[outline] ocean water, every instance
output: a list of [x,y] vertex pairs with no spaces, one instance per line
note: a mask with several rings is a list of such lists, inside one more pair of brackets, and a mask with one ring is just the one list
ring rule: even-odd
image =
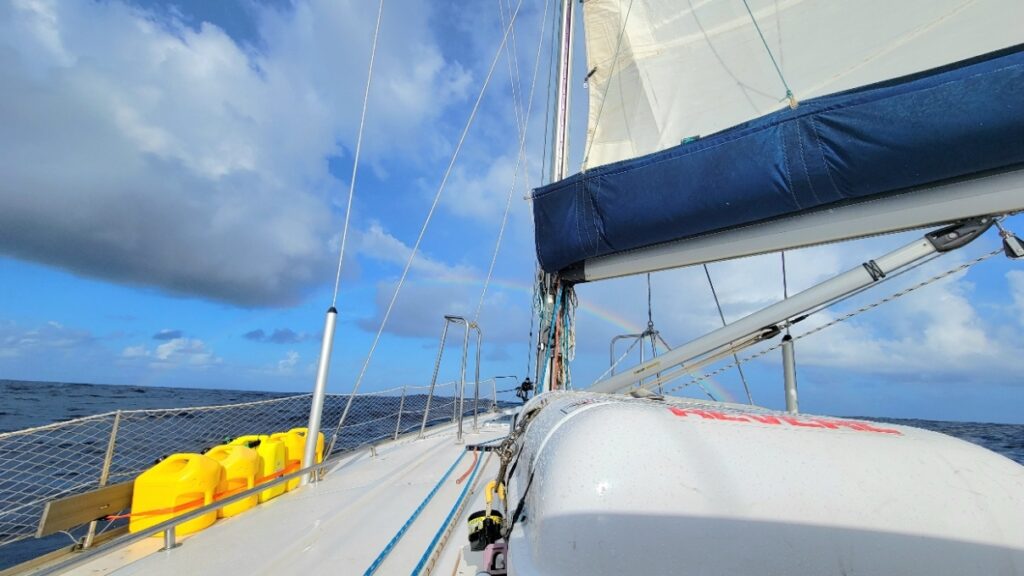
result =
[[[285,397],[291,394],[267,392],[126,386],[0,380],[0,433],[48,424],[121,409],[177,408],[238,403]],[[923,428],[947,434],[975,443],[1024,464],[1024,425],[856,417],[862,419],[887,422]],[[67,537],[57,535],[41,540],[26,540],[0,547],[0,570],[71,543]],[[4,501],[3,482],[0,482],[0,502]],[[378,415],[369,412],[363,416],[370,420]],[[6,475],[0,470],[0,480]]]

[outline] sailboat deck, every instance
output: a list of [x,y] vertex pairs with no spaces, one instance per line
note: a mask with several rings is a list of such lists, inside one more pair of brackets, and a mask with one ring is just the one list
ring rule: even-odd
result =
[[[300,573],[329,567],[344,574],[367,572],[373,567],[381,574],[418,573],[435,567],[448,575],[458,566],[467,537],[465,518],[472,511],[483,507],[483,486],[496,474],[498,463],[492,452],[469,452],[465,446],[497,441],[508,434],[508,425],[484,418],[477,433],[467,421],[463,446],[455,443],[455,426],[441,426],[421,439],[405,438],[345,457],[333,465],[322,482],[287,493],[237,517],[221,520],[204,531],[182,539],[179,548],[161,552],[162,539],[154,538],[114,550],[72,570],[70,574],[258,574]],[[445,536],[446,526],[452,526],[451,533]]]

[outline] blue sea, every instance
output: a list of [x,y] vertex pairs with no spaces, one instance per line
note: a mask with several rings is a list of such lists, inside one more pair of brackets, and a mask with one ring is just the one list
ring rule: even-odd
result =
[[[230,404],[284,397],[291,394],[267,392],[128,386],[0,380],[0,433],[48,424],[116,410],[168,408]],[[857,416],[858,418],[900,424],[928,429],[947,434],[978,444],[1024,464],[1024,425],[881,418]],[[57,537],[40,540],[27,540],[0,547],[0,570],[70,543],[69,539]],[[0,501],[4,500],[4,494],[0,493]]]

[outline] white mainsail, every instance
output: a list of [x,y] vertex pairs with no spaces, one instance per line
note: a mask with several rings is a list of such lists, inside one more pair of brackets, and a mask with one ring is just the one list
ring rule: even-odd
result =
[[589,118],[583,170],[669,148],[692,136],[705,136],[787,106],[786,84],[798,101],[933,68],[1024,42],[1024,1],[1015,0],[748,0],[589,0],[584,4],[589,94]]

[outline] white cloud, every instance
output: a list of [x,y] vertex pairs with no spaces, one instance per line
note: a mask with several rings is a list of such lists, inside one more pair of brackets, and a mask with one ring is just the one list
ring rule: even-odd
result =
[[[343,186],[327,171],[327,158],[344,154],[353,140],[361,97],[375,6],[355,1],[309,0],[284,10],[258,7],[259,51],[207,23],[195,28],[117,1],[81,3],[20,0],[0,8],[0,72],[5,84],[0,96],[0,173],[0,253],[67,268],[77,273],[248,305],[289,304],[330,274],[329,236],[337,229],[330,196]],[[465,69],[444,59],[428,26],[430,6],[413,2],[391,7],[382,33],[364,153],[369,161],[426,146],[415,134],[463,97],[472,79]]]
[[[1002,314],[984,314],[974,305],[974,284],[961,272],[800,340],[797,345],[799,365],[838,369],[848,374],[883,375],[916,380],[954,379],[975,381],[1024,369],[1024,360],[1015,346],[1020,340],[1020,325],[1007,324]],[[702,268],[698,267],[653,274],[654,321],[671,345],[678,345],[721,326]],[[780,262],[777,254],[711,265],[711,272],[728,321],[734,321],[782,298]],[[906,242],[907,234],[791,252],[787,257],[790,295]],[[970,255],[955,253],[887,282],[830,310],[811,316],[792,329],[796,336],[966,261]],[[646,289],[643,276],[578,287],[582,304],[615,311],[639,328],[646,324]],[[592,358],[607,358],[610,337],[625,330],[585,312],[578,314],[577,346]],[[1020,318],[1024,320],[1024,274],[1013,270],[1006,275]],[[779,353],[771,353],[758,361],[772,365],[780,363]],[[606,367],[604,359],[594,377]],[[760,348],[740,353],[745,357]]]
[[[460,264],[450,264],[426,255],[421,250],[414,259],[410,274],[404,285],[393,310],[385,331],[391,334],[408,337],[438,338],[443,314],[453,314],[472,319],[476,313],[485,274],[472,266]],[[500,287],[496,281],[490,285],[480,313],[480,324],[484,331],[488,342],[515,342],[525,340],[529,319],[529,296],[519,293],[512,293]],[[373,222],[367,230],[356,232],[352,245],[360,256],[395,265],[396,273],[405,265],[412,248],[389,233],[379,223]],[[359,320],[358,325],[370,332],[377,331],[398,281],[388,280],[376,283],[374,315]]]
[[30,356],[44,356],[50,354],[72,354],[78,351],[84,352],[97,343],[98,338],[87,330],[69,328],[55,321],[50,321],[35,327],[23,327],[14,321],[0,321],[0,358],[18,358]]
[[124,358],[140,358],[149,356],[150,354],[149,350],[143,345],[136,346],[132,346],[124,348],[121,355]]
[[[412,248],[386,231],[379,222],[373,221],[366,231],[355,231],[353,241],[354,251],[365,257],[392,264],[402,269],[408,261]],[[474,273],[473,269],[467,266],[459,265],[450,265],[425,255],[422,250],[418,250],[411,267],[411,273],[437,280],[470,275]]]
[[128,361],[149,360],[148,367],[166,369],[181,367],[189,367],[203,369],[220,364],[224,361],[215,355],[202,340],[182,337],[172,339],[162,343],[151,349],[144,345],[130,346],[122,350],[121,357]]
[[1024,327],[1024,271],[1016,270],[1011,270],[1006,273],[1006,277],[1015,309],[1018,315],[1018,321]]
[[277,366],[278,372],[287,373],[293,370],[298,363],[300,358],[299,352],[294,351],[288,351],[283,359],[278,361]]

